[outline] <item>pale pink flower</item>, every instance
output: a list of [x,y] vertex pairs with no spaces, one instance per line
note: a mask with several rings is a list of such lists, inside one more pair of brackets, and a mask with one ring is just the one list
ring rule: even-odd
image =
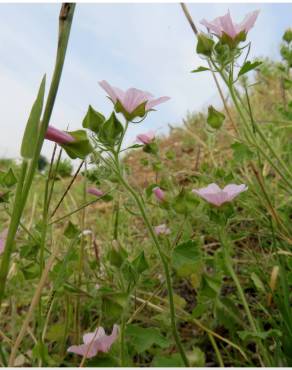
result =
[[8,229],[4,229],[0,235],[0,253],[1,255],[4,251],[6,240],[6,238],[8,233]]
[[172,232],[171,231],[167,226],[166,224],[163,224],[159,225],[155,227],[154,228],[156,235],[168,235]]
[[153,192],[159,202],[163,202],[165,199],[165,195],[164,191],[160,188],[159,187],[155,187],[154,189],[153,187]]
[[239,185],[234,184],[230,184],[221,189],[217,184],[213,183],[204,188],[198,189],[199,190],[193,189],[192,191],[208,202],[218,207],[227,202],[231,201],[238,195],[242,192],[246,191],[248,188],[247,186],[243,184]]
[[104,80],[99,82],[99,84],[107,93],[115,105],[119,101],[127,113],[131,113],[140,105],[145,102],[146,102],[145,110],[148,111],[155,106],[164,102],[171,98],[165,96],[155,99],[151,93],[134,88],[129,88],[128,90],[124,91],[116,87],[110,85],[107,81]]
[[101,190],[100,189],[91,187],[92,188],[88,188],[87,191],[87,193],[94,195],[98,197],[100,197],[104,195],[104,192]]
[[98,327],[94,332],[86,333],[83,337],[83,344],[70,346],[67,350],[68,352],[72,352],[81,356],[85,356],[87,358],[91,358],[96,356],[98,352],[104,352],[104,353],[109,351],[112,345],[116,340],[118,336],[119,327],[115,324],[112,331],[111,335],[106,335],[105,331],[103,327]]
[[75,139],[69,134],[56,128],[52,126],[49,126],[46,133],[45,138],[46,139],[54,142],[60,144],[66,144],[74,142]]
[[260,11],[256,10],[246,15],[243,21],[239,24],[234,23],[229,12],[223,16],[218,17],[211,21],[210,22],[204,19],[200,23],[204,25],[207,29],[219,37],[220,37],[225,33],[233,39],[235,39],[238,34],[242,31],[246,33],[253,27]]
[[137,135],[136,139],[141,142],[141,143],[146,145],[151,143],[155,138],[155,132],[153,131],[149,131],[149,132],[142,134]]

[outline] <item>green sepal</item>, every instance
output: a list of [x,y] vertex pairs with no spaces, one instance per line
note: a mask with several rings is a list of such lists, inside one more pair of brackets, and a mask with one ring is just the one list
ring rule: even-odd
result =
[[74,159],[78,158],[83,159],[93,151],[93,148],[88,138],[87,134],[85,130],[78,130],[76,131],[69,131],[68,134],[69,134],[75,139],[73,142],[65,144],[61,144],[62,147],[66,152],[70,158]]
[[122,113],[126,119],[128,121],[132,121],[134,118],[138,117],[142,118],[145,116],[146,112],[146,107],[147,101],[143,102],[139,105],[138,105],[134,111],[130,113],[125,110],[123,106],[119,100],[118,99],[115,105],[115,111],[118,113]]
[[214,44],[214,41],[210,38],[202,33],[198,35],[198,38],[196,50],[198,54],[202,54],[206,56],[211,56]]
[[214,129],[220,129],[225,119],[225,115],[222,113],[216,110],[213,106],[209,106],[208,108],[208,112],[207,123]]

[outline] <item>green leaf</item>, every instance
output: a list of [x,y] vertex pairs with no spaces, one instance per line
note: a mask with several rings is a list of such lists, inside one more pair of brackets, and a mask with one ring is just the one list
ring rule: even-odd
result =
[[37,97],[32,107],[28,121],[25,130],[22,141],[21,150],[21,156],[24,158],[33,158],[35,151],[39,135],[40,121],[43,105],[46,78],[45,74],[40,85]]
[[83,120],[82,125],[85,128],[87,128],[96,133],[99,133],[100,130],[102,125],[105,121],[105,117],[100,113],[97,111],[93,109],[91,105],[89,105],[88,110]]
[[66,228],[64,232],[64,236],[68,238],[69,239],[74,239],[80,232],[80,230],[70,221],[69,221]]
[[269,337],[281,337],[282,335],[281,331],[280,331],[276,329],[270,329],[264,332],[256,332],[258,333],[247,331],[238,331],[237,333],[240,338],[240,339],[249,341],[250,340],[260,339],[264,340],[268,338]]
[[11,188],[12,187],[17,183],[17,179],[14,174],[13,170],[10,168],[7,173],[0,171],[0,184],[5,187],[7,188]]
[[113,323],[120,319],[121,316],[126,306],[128,301],[128,297],[126,293],[115,292],[111,293],[107,292],[102,294],[102,308],[103,316],[105,317]]
[[139,274],[143,273],[143,272],[149,268],[149,267],[148,263],[145,257],[144,251],[143,251],[132,261],[133,266],[137,272]]
[[120,245],[118,248],[114,247],[109,251],[108,255],[108,259],[110,263],[114,266],[118,268],[120,268],[124,261],[127,259],[128,255],[127,251],[122,247]]
[[74,159],[78,158],[83,159],[93,151],[93,149],[88,138],[85,130],[78,130],[76,131],[69,131],[68,133],[75,139],[74,142],[69,143],[60,145],[64,148],[64,149],[70,158]]
[[154,358],[152,363],[152,367],[166,367],[164,368],[173,367],[184,367],[184,364],[181,358],[180,354],[176,353],[174,354],[173,354],[165,356],[158,355]]
[[213,44],[214,46],[214,41],[202,33],[198,35],[198,40],[196,50],[198,54],[202,54],[208,56],[209,56],[212,54]]
[[157,328],[144,328],[137,325],[128,325],[126,329],[126,336],[131,338],[131,343],[137,352],[140,353],[150,349],[153,345],[157,345],[161,348],[165,348],[169,347],[170,343],[168,339],[163,336]]
[[240,162],[241,164],[244,160],[245,161],[249,160],[253,158],[253,153],[249,148],[248,146],[244,144],[239,142],[236,142],[232,144],[231,147],[233,151],[233,157],[236,162]]
[[57,323],[50,325],[46,337],[49,341],[56,342],[57,342],[61,341],[64,337],[64,333],[66,329],[66,325],[63,321],[62,323]]
[[208,108],[208,112],[207,123],[214,129],[220,129],[225,119],[225,115],[222,113],[216,110],[213,106],[209,106]]
[[175,247],[173,251],[172,258],[172,262],[174,269],[178,272],[179,276],[186,277],[201,270],[203,264],[201,252],[199,243],[193,240],[189,240],[189,241],[182,243]]
[[210,70],[211,69],[201,66],[199,67],[198,68],[191,71],[191,73],[196,73]]
[[108,120],[106,120],[102,126],[102,127],[99,134],[99,139],[104,143],[111,146],[115,145],[120,139],[124,130],[123,126],[119,120],[117,118],[114,112],[113,112]]
[[184,189],[182,189],[178,195],[172,200],[172,205],[175,211],[180,214],[185,214],[192,213],[197,205],[199,204],[199,201],[194,194]]
[[246,61],[239,71],[238,76],[239,77],[256,68],[260,65],[262,64],[262,62],[256,61],[252,63],[253,62],[247,61]]

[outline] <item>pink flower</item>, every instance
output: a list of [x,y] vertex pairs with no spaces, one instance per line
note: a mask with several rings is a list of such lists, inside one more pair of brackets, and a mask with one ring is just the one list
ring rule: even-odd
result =
[[129,88],[128,90],[124,91],[116,87],[110,85],[107,81],[103,80],[104,81],[99,82],[100,86],[105,90],[115,105],[118,100],[128,114],[132,113],[140,104],[146,102],[145,110],[147,111],[151,109],[155,106],[164,102],[170,99],[169,97],[161,97],[157,99],[153,99],[153,95],[148,92],[133,88]]
[[197,189],[195,189],[191,191],[197,194],[208,202],[218,207],[222,205],[224,203],[232,201],[234,198],[242,192],[246,191],[248,188],[247,186],[243,184],[239,185],[234,184],[230,184],[224,187],[224,189],[220,189],[220,188],[217,184],[213,183],[207,186],[207,187],[196,190]]
[[153,192],[159,202],[163,202],[165,199],[165,194],[163,190],[158,187],[154,187],[156,188],[153,188]]
[[256,21],[257,17],[259,13],[259,9],[255,11],[250,13],[246,15],[243,21],[239,24],[234,23],[231,18],[230,11],[223,16],[217,17],[213,21],[209,22],[207,20],[203,19],[201,22],[207,29],[219,37],[226,33],[230,38],[235,39],[238,34],[242,32],[247,33],[254,25]]
[[108,352],[118,336],[119,327],[115,324],[112,331],[111,335],[106,335],[105,331],[102,327],[98,327],[95,332],[87,333],[83,336],[83,344],[70,346],[67,350],[68,352],[72,352],[81,356],[85,356],[87,358],[91,358],[97,355],[98,352]]
[[171,231],[167,226],[166,224],[162,224],[160,225],[159,225],[155,227],[154,228],[156,234],[159,235],[168,235],[172,232]]
[[155,138],[155,132],[151,131],[148,132],[143,134],[141,134],[137,135],[136,139],[141,142],[141,143],[146,145],[151,143]]
[[6,238],[8,233],[8,229],[4,229],[0,235],[0,253],[1,255],[4,251],[6,240]]
[[101,190],[100,189],[91,187],[92,188],[88,188],[87,191],[87,193],[94,195],[98,197],[100,197],[104,195],[104,192]]
[[46,133],[45,138],[46,139],[54,142],[60,144],[66,144],[74,142],[75,139],[69,134],[56,128],[52,126],[49,126]]

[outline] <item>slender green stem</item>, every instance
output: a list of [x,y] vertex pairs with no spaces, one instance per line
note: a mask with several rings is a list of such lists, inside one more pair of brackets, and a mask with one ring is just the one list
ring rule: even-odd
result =
[[140,197],[135,191],[127,182],[124,178],[121,172],[119,162],[118,155],[116,155],[116,164],[120,182],[131,195],[134,199],[140,211],[140,213],[157,250],[161,260],[164,270],[165,275],[169,301],[171,323],[172,331],[176,345],[185,366],[188,367],[190,366],[179,336],[177,328],[174,302],[172,284],[171,277],[167,260],[161,249],[160,245],[152,226],[147,215],[143,202]]

